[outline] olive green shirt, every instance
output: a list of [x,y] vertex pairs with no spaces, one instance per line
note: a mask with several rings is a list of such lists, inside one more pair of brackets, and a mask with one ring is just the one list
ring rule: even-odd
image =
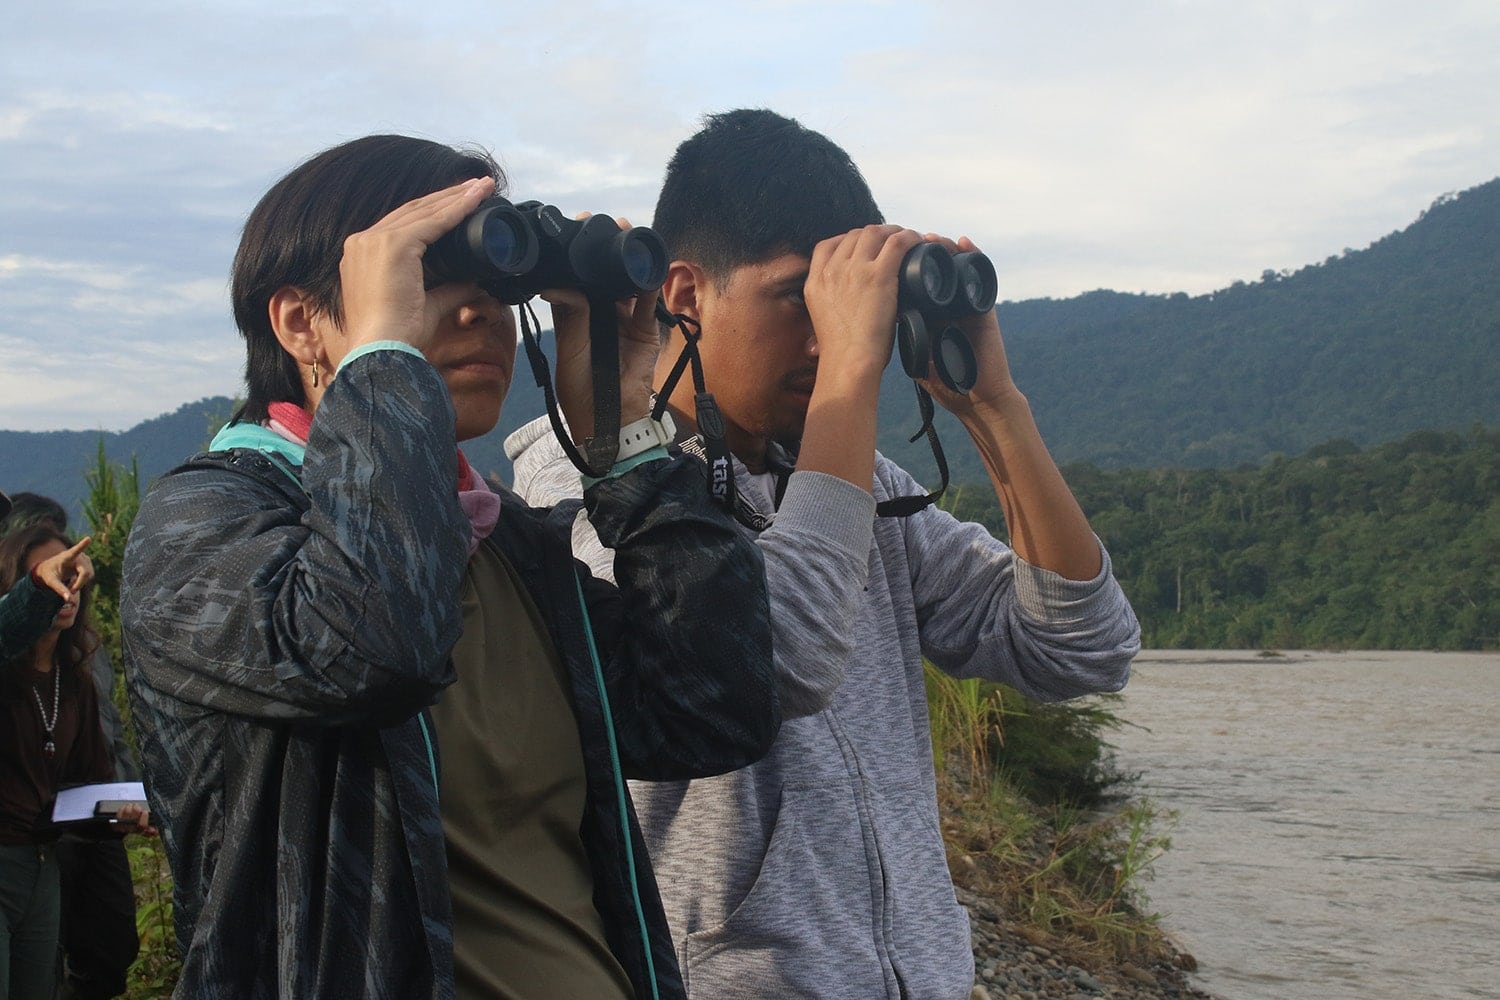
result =
[[463,632],[453,654],[458,679],[433,710],[441,753],[440,805],[446,839],[452,895],[458,997],[559,1000],[633,997],[629,980],[607,945],[600,916],[593,904],[593,879],[579,834],[585,799],[584,762],[564,668],[537,609],[509,563],[491,547],[481,544],[470,560],[462,588]]

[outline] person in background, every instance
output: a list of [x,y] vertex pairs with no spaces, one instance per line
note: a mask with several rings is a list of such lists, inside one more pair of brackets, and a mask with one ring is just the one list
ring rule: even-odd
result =
[[[91,539],[86,537],[55,557],[43,560],[6,592],[0,595],[0,662],[4,662],[30,645],[48,631],[64,602],[74,598],[94,577],[92,562],[84,552]],[[0,493],[0,510],[9,511],[9,499]]]
[[[0,663],[0,912],[5,919],[0,931],[0,972],[7,977],[9,1000],[52,1000],[57,966],[60,918],[60,880],[56,850],[57,832],[50,823],[51,807],[59,789],[69,784],[109,781],[113,774],[99,719],[97,696],[88,663],[99,641],[87,622],[88,589],[85,585],[63,602],[43,636]],[[66,554],[74,544],[47,524],[37,524],[14,531],[0,541],[0,590],[9,592],[47,560]],[[147,814],[136,805],[120,809],[114,834],[138,829],[151,833]]]
[[[148,782],[175,880],[175,919],[184,961],[176,995],[248,998],[680,997],[675,957],[623,777],[679,778],[728,771],[764,754],[779,727],[762,559],[708,497],[698,465],[658,447],[630,457],[584,492],[589,519],[621,554],[617,586],[596,581],[572,559],[567,534],[577,507],[538,511],[484,483],[454,446],[493,428],[511,379],[517,341],[514,312],[472,282],[425,283],[424,252],[495,193],[503,177],[490,155],[405,136],[367,136],[321,152],[281,178],[249,215],[232,272],[235,317],[247,344],[247,403],[204,453],[161,477],[141,505],[127,546],[122,610],[129,684]],[[557,397],[581,435],[593,434],[587,303],[564,291],[551,293],[560,354]],[[657,353],[653,292],[613,307],[621,341],[621,423],[647,415],[646,383]]]
[[[135,895],[129,860],[123,841],[116,837],[100,838],[63,833],[56,845],[61,884],[62,993],[64,1000],[107,1000],[125,993],[128,970],[139,952]],[[105,738],[115,781],[140,781],[140,773],[114,698],[116,675],[107,649],[98,642],[90,659],[90,671],[96,690],[100,722]],[[67,512],[55,499],[32,493],[17,493],[9,516],[0,521],[0,537],[33,524],[46,524],[59,533],[67,532]]]
[[66,529],[68,518],[65,509],[53,498],[30,492],[18,492],[9,498],[11,508],[4,514],[0,514],[0,537],[35,523],[46,523]]
[[[756,538],[767,561],[778,684],[787,721],[766,759],[724,777],[634,787],[690,995],[705,1000],[769,996],[817,997],[821,1000],[967,1000],[975,974],[968,917],[955,898],[939,824],[922,660],[957,676],[1002,681],[1039,700],[1122,688],[1139,644],[1139,624],[1110,570],[1108,557],[1043,445],[1026,400],[1011,377],[995,312],[956,322],[978,358],[978,382],[964,395],[929,377],[921,384],[964,425],[983,460],[1009,529],[1012,546],[932,505],[906,517],[876,517],[877,502],[926,493],[911,476],[875,451],[877,402],[896,327],[898,268],[924,235],[885,222],[850,156],[829,139],[769,110],[739,110],[711,116],[670,162],[652,223],[674,258],[662,293],[668,309],[699,324],[704,374],[725,422],[744,530]],[[533,423],[509,439],[517,490],[537,504],[577,491],[578,483],[544,426]],[[686,449],[700,452],[692,387],[683,384],[668,402]],[[574,535],[580,556],[602,575],[618,569],[605,544],[582,530]],[[674,362],[682,337],[666,329],[658,381]],[[975,246],[927,235],[954,252]]]

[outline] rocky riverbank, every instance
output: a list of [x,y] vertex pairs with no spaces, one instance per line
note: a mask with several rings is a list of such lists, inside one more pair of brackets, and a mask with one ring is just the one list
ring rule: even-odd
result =
[[1097,998],[1120,1000],[1216,1000],[1213,996],[1188,984],[1186,972],[1197,966],[1191,956],[1179,951],[1146,965],[1099,959],[1031,930],[1008,924],[993,905],[961,886],[957,889],[959,901],[969,909],[977,978],[970,1000],[1081,1000]]

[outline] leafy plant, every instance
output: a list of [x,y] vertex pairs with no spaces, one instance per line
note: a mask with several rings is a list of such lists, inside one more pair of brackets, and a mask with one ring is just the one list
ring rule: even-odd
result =
[[986,685],[977,679],[956,679],[926,663],[924,678],[928,702],[935,766],[941,774],[946,768],[949,757],[957,754],[966,766],[968,775],[977,775],[989,770],[991,745],[1004,742],[1003,711],[1000,693],[995,685]]
[[1006,686],[949,677],[928,664],[925,677],[944,834],[956,880],[995,903],[1025,934],[1040,935],[1065,949],[1106,959],[1156,960],[1174,953],[1153,915],[1147,912],[1144,888],[1153,864],[1171,843],[1164,830],[1175,817],[1161,814],[1150,801],[1125,799],[1118,792],[1128,778],[1117,771],[1104,735],[1126,723],[1112,712],[1113,698],[1097,697],[1055,704],[1036,704]]
[[1128,724],[1111,709],[1120,701],[1119,695],[1096,695],[1067,702],[1043,703],[1032,700],[1001,684],[996,689],[1006,720],[1004,741],[991,746],[991,757],[1010,783],[1031,801],[1043,805],[1057,804],[1067,808],[1092,808],[1103,804],[1120,785],[1133,777],[1119,771],[1105,735]]
[[128,997],[137,1000],[170,996],[178,978],[180,963],[173,919],[172,882],[161,842],[157,838],[131,837],[127,846],[137,897],[136,920],[140,949],[137,959],[129,971],[127,981]]
[[[120,589],[126,545],[140,502],[140,475],[134,460],[128,470],[107,460],[101,438],[95,467],[86,474],[89,491],[83,507],[93,541],[88,551],[95,568],[94,622],[115,664],[123,664],[119,612]],[[126,841],[136,895],[136,922],[141,947],[127,977],[128,998],[170,997],[180,969],[172,910],[172,880],[160,839],[132,836]],[[121,671],[116,678],[115,700],[131,747],[137,744]]]
[[92,538],[88,553],[95,570],[94,612],[95,624],[114,663],[121,663],[121,650],[118,606],[125,547],[140,501],[140,480],[138,467],[133,460],[129,470],[107,460],[103,438],[98,443],[95,467],[86,473],[89,491],[84,503],[84,512]]

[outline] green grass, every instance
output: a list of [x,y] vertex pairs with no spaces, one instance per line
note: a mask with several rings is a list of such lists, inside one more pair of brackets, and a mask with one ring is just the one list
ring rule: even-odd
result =
[[1172,955],[1171,947],[1150,910],[1145,887],[1154,863],[1169,846],[1174,814],[1161,812],[1152,802],[1124,795],[1132,777],[1117,770],[1104,735],[1126,724],[1113,713],[1113,698],[1098,697],[1040,706],[1004,686],[951,678],[928,666],[926,678],[944,833],[956,881],[992,902],[1010,925],[1026,936],[1074,954],[1147,963]]
[[179,974],[180,964],[173,921],[172,880],[160,839],[132,836],[126,842],[137,898],[136,921],[141,949],[128,974],[126,997],[135,1000],[170,997]]

